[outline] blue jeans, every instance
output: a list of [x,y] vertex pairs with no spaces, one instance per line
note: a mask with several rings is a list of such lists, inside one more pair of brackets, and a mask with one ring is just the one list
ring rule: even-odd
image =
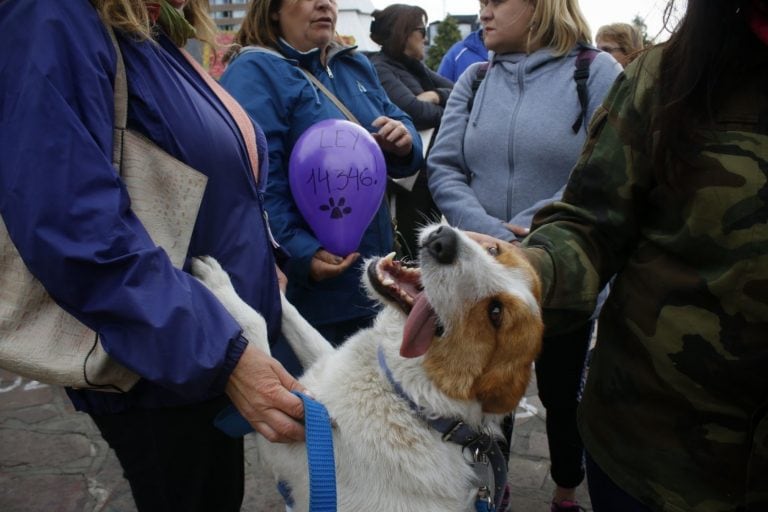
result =
[[608,475],[605,474],[587,453],[586,460],[586,466],[588,487],[592,508],[594,512],[651,512],[651,509],[647,507],[628,494],[613,482]]

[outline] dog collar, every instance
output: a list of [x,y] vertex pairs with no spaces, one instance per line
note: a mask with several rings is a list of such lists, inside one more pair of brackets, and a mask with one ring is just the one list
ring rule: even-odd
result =
[[494,498],[492,502],[488,487],[483,486],[478,490],[478,503],[482,500],[490,505],[484,510],[497,510],[494,505],[501,504],[507,479],[507,463],[497,440],[487,432],[479,432],[466,424],[461,419],[440,417],[428,417],[424,412],[407,394],[395,379],[387,363],[382,346],[379,345],[377,353],[379,365],[396,394],[405,401],[418,417],[422,419],[435,430],[441,433],[444,441],[455,443],[464,449],[468,449],[473,456],[473,466],[483,465],[493,473]]

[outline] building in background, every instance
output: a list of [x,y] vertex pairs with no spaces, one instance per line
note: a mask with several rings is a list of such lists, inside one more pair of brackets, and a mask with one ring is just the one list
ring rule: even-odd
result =
[[209,9],[212,17],[218,29],[224,31],[236,31],[239,27],[245,15],[247,6],[249,0],[209,0]]
[[338,16],[336,28],[339,35],[346,44],[358,45],[358,51],[367,52],[378,51],[379,47],[369,37],[370,31],[371,15],[375,8],[370,0],[338,0]]

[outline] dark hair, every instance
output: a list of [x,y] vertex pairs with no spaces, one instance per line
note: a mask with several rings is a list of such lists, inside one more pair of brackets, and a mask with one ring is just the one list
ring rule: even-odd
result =
[[[746,14],[750,0],[688,0],[686,12],[680,24],[663,48],[659,79],[660,104],[651,129],[659,135],[653,158],[658,181],[674,184],[681,176],[677,176],[680,166],[668,164],[682,156],[688,144],[695,141],[695,127],[711,126],[715,118],[715,113],[732,92],[743,82],[745,76],[768,75],[765,68],[768,63],[768,49],[749,29]],[[666,21],[673,8],[674,0],[669,1],[665,14]]]
[[370,29],[370,38],[376,43],[381,45],[383,53],[394,58],[401,58],[404,54],[407,39],[414,30],[425,25],[428,18],[425,10],[421,7],[402,4],[392,4],[382,10],[377,10],[372,13],[373,20]]

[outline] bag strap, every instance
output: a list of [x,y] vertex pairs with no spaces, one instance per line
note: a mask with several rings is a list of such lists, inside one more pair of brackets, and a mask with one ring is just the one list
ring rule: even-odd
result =
[[322,83],[321,81],[310,72],[304,68],[300,67],[301,70],[314,85],[333,102],[336,107],[341,111],[348,120],[361,126],[361,124],[350,110],[327,88]]
[[479,88],[487,73],[490,66],[490,62],[483,62],[477,69],[476,75],[472,82],[471,87],[471,94],[467,104],[467,110],[471,112],[474,102],[476,96]]
[[203,79],[209,87],[220,100],[232,117],[236,124],[244,141],[250,162],[251,170],[254,177],[255,183],[258,183],[259,171],[259,167],[258,152],[256,142],[256,133],[251,119],[239,103],[215,80],[211,76],[185,49],[179,48],[182,54],[194,69]]
[[123,136],[127,123],[127,118],[128,98],[126,72],[122,55],[114,30],[109,24],[105,23],[105,26],[109,34],[116,53],[116,67],[114,83],[114,117],[113,140],[113,151],[112,160],[113,164],[119,175],[122,168],[121,164],[122,158]]
[[575,68],[573,78],[576,83],[577,94],[581,109],[579,114],[572,127],[573,133],[578,133],[582,125],[587,122],[587,118],[589,98],[587,83],[590,74],[589,67],[597,54],[598,50],[588,47],[583,47],[580,51],[575,62]]
[[[182,54],[220,100],[233,118],[244,141],[255,183],[258,183],[259,164],[256,142],[256,132],[248,115],[232,96],[223,89],[186,50],[180,49]],[[113,164],[119,173],[121,168],[123,141],[123,134],[127,126],[128,94],[126,73],[123,57],[114,30],[110,25],[105,23],[116,53],[116,68],[114,86],[114,109]]]

